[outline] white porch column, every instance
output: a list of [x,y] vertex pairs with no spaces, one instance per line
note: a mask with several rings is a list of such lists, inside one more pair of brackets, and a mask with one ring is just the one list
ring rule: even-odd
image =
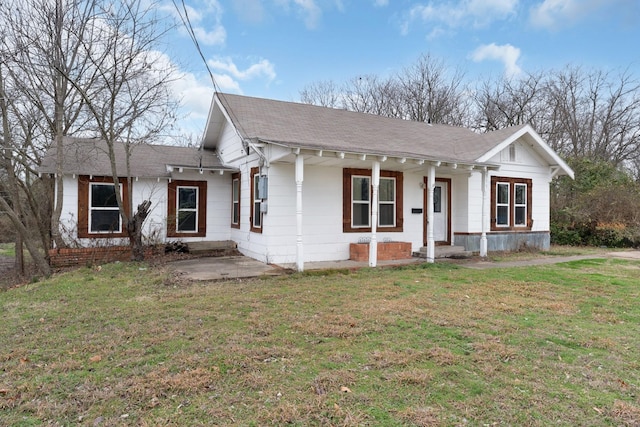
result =
[[482,192],[482,223],[481,227],[480,250],[480,256],[483,257],[487,256],[488,251],[487,234],[487,230],[489,221],[488,214],[488,207],[489,203],[487,199],[490,193],[487,189],[488,185],[488,170],[485,166],[482,170],[482,179],[481,183],[482,187],[481,194]]
[[428,169],[427,200],[427,262],[432,263],[435,261],[435,250],[434,227],[433,221],[434,211],[434,207],[433,202],[434,198],[435,178],[435,165],[431,164]]
[[302,272],[304,268],[303,239],[303,233],[302,222],[303,218],[302,205],[302,190],[304,166],[304,160],[302,154],[297,154],[295,164],[296,197],[296,265],[297,271]]
[[377,230],[378,214],[378,203],[379,195],[378,197],[380,177],[380,161],[374,161],[372,171],[372,188],[373,188],[371,200],[372,205],[371,212],[372,212],[371,219],[371,236],[369,248],[369,267],[377,267],[377,238],[376,234]]

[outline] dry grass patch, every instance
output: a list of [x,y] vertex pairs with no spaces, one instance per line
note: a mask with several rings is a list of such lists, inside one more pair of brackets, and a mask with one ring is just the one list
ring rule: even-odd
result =
[[436,427],[446,425],[442,420],[438,410],[430,407],[410,407],[398,412],[398,418],[400,419],[409,425],[421,427]]

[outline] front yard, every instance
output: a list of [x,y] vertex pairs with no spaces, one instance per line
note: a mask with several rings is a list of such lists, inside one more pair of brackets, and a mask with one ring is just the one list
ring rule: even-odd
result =
[[49,280],[0,292],[0,424],[5,425],[354,425],[536,425],[640,425],[640,262],[606,259],[596,259],[546,266],[476,271],[444,263],[383,270],[365,269],[355,273],[337,271],[234,282],[184,283],[161,269],[142,264],[119,263],[60,274]]

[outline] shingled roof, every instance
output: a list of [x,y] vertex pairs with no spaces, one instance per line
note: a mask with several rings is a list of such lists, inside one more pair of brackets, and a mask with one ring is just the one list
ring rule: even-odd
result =
[[[405,120],[312,105],[218,93],[216,97],[227,113],[234,126],[244,139],[274,143],[294,148],[325,150],[449,161],[464,163],[472,163],[523,126],[514,127],[495,132],[481,134],[465,128]],[[205,135],[205,146],[214,147],[215,131],[209,129]]]
[[[130,160],[131,170],[131,176],[145,178],[171,177],[171,168],[186,168],[210,170],[228,170],[222,164],[214,152],[197,148],[161,145],[140,144],[132,147]],[[106,176],[112,175],[108,153],[107,145],[104,140],[66,137],[63,142],[64,146],[64,155],[62,169],[67,174]],[[54,146],[47,151],[38,172],[56,174],[56,150]],[[119,176],[126,176],[126,158],[124,144],[119,143],[114,146],[116,161],[116,168]]]

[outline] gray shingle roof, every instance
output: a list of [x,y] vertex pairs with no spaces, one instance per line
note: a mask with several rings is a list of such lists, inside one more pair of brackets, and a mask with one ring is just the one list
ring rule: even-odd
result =
[[418,122],[297,103],[218,93],[217,96],[243,138],[272,142],[292,147],[405,157],[473,163],[481,156],[523,126],[509,128],[501,131],[482,134],[464,128],[445,125],[434,125]]
[[[160,145],[141,144],[133,147],[130,158],[131,170],[131,175],[137,177],[170,177],[171,173],[167,169],[168,164],[175,167],[215,169],[225,169],[214,152],[207,150],[200,150],[196,148]],[[64,141],[64,148],[63,171],[68,174],[107,176],[112,175],[107,149],[107,145],[103,140],[66,137]],[[42,173],[56,173],[56,148],[52,147],[47,152],[38,170]],[[116,167],[119,176],[126,176],[126,160],[124,144],[119,143],[114,146],[116,161]]]

